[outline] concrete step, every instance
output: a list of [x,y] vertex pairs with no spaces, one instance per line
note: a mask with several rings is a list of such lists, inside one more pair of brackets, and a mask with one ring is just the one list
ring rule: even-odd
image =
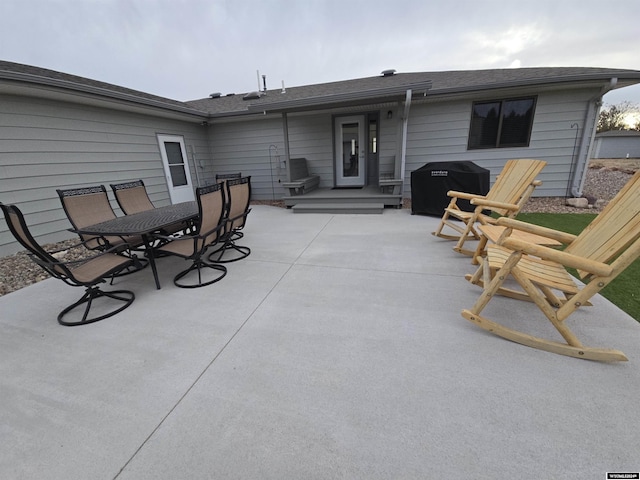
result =
[[384,203],[328,203],[312,204],[306,203],[304,204],[298,204],[291,207],[294,213],[319,213],[342,214],[382,214],[384,209]]

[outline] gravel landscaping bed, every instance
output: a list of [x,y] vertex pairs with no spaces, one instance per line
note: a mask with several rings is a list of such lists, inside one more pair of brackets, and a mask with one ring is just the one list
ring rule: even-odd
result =
[[[614,161],[592,161],[584,186],[584,196],[590,199],[592,204],[589,209],[581,209],[565,205],[566,199],[561,197],[531,198],[522,212],[565,213],[598,213],[615,195],[629,179],[633,172],[640,167],[640,160],[632,161],[625,160],[623,164],[619,164]],[[50,276],[36,264],[22,251],[14,255],[0,258],[0,296],[45,279]],[[78,242],[74,239],[54,244],[45,245],[47,251],[62,250],[57,256],[65,261],[81,259],[93,254],[82,248],[69,248]],[[284,202],[257,201],[253,204],[268,204],[284,208]],[[411,208],[410,200],[406,199],[403,204],[403,208]]]

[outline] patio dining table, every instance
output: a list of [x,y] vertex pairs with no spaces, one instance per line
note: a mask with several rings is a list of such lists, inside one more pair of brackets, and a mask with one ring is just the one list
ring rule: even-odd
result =
[[190,221],[198,217],[199,213],[197,202],[191,201],[160,207],[129,215],[118,217],[110,220],[76,229],[69,230],[81,234],[105,236],[140,236],[143,240],[148,260],[152,270],[157,290],[161,288],[156,265],[153,245],[154,235],[173,224]]

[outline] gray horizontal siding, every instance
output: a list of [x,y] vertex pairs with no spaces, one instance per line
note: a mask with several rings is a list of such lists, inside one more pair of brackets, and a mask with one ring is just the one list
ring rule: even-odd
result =
[[[140,178],[144,180],[152,201],[159,206],[170,202],[156,134],[161,133],[184,135],[188,154],[192,144],[195,151],[207,151],[206,131],[199,125],[131,113],[120,112],[94,107],[76,105],[50,100],[13,96],[0,96],[0,202],[17,204],[25,214],[28,225],[40,242],[52,242],[71,237],[68,231],[70,224],[60,205],[56,189],[91,185],[116,183]],[[0,225],[0,255],[12,253],[20,249],[2,221]],[[113,208],[120,214],[116,201],[112,199]],[[195,169],[191,166],[195,186]]]
[[[284,168],[285,153],[283,135],[282,122],[280,118],[265,119],[225,123],[216,123],[209,128],[209,143],[210,157],[206,169],[206,182],[215,181],[215,174],[241,172],[243,176],[251,176],[252,197],[259,200],[274,199],[280,199],[284,193],[278,182],[286,180],[286,172]],[[273,144],[275,148],[270,148]]]
[[[271,118],[239,122],[217,123],[211,127],[210,136],[211,161],[207,171],[209,182],[218,173],[242,172],[243,175],[252,177],[252,197],[257,200],[280,199],[286,192],[279,184],[287,179],[283,126],[282,117]],[[307,158],[310,171],[321,176],[321,186],[333,186],[333,155],[331,117],[328,113],[320,115],[289,115],[288,120],[288,130],[290,154],[292,158],[302,157]]]
[[546,160],[548,164],[540,175],[543,185],[535,192],[535,196],[562,196],[566,194],[568,180],[571,174],[571,166],[576,146],[576,134],[582,135],[582,130],[575,129],[575,124],[582,128],[586,111],[587,99],[596,92],[589,90],[578,90],[571,92],[545,93],[538,96],[530,143],[529,147],[473,150],[468,150],[467,145],[472,101],[459,101],[417,104],[411,108],[408,132],[405,185],[404,196],[410,196],[410,173],[426,163],[444,161],[472,161],[481,166],[490,170],[492,183],[508,159],[517,158],[537,158]]
[[291,157],[303,157],[307,159],[309,172],[320,176],[320,188],[330,188],[334,186],[333,137],[333,127],[332,116],[327,113],[316,115],[290,116],[289,121],[289,134]]

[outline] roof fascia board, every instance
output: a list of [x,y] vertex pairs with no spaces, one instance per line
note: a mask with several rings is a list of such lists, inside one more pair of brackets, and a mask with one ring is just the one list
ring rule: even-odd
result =
[[[612,78],[619,78],[621,77],[613,74],[591,75],[577,75],[557,78],[546,78],[500,82],[482,85],[459,87],[443,88],[430,91],[428,96],[437,96],[441,95],[479,91],[514,88],[522,88],[543,86],[556,87],[562,86],[571,83],[578,87],[587,87],[591,85],[601,85],[603,81],[608,81]],[[625,85],[628,86],[633,84],[640,83],[640,74],[627,74],[625,80]],[[629,81],[629,79],[634,79],[637,81]]]
[[178,112],[184,114],[205,118],[209,117],[208,113],[185,106],[175,105],[150,98],[146,98],[126,93],[89,85],[84,85],[64,80],[17,72],[5,71],[0,71],[0,79],[23,84],[27,83],[33,85],[75,92],[97,96],[106,99],[110,99]]
[[[290,118],[297,118],[306,116],[321,115],[335,115],[356,114],[366,112],[372,112],[397,107],[399,102],[396,98],[394,101],[379,103],[368,103],[361,105],[350,104],[342,107],[317,109],[307,109],[292,111],[286,111]],[[254,121],[258,119],[281,119],[282,112],[272,112],[257,111],[255,112],[245,112],[232,114],[214,115],[209,121],[210,124],[223,123],[229,123],[245,121]]]
[[397,86],[381,89],[369,90],[330,95],[325,95],[294,100],[249,105],[247,110],[251,113],[261,112],[292,111],[333,108],[342,106],[357,105],[362,105],[373,102],[380,103],[403,99],[407,90],[412,90],[417,96],[421,95],[426,96],[428,91],[432,85],[431,81],[414,84]]

